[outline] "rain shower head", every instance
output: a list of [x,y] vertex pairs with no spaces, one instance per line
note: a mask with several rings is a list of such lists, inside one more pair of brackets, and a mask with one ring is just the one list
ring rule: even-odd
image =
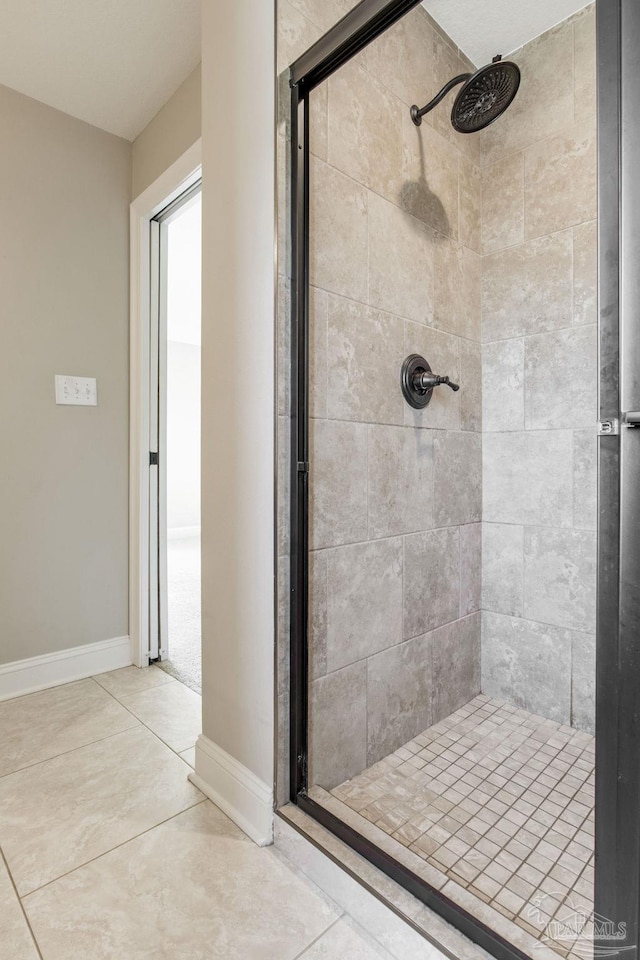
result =
[[455,99],[451,115],[451,122],[455,130],[460,133],[473,133],[485,128],[499,117],[509,107],[519,89],[521,73],[517,65],[509,61],[503,61],[498,55],[492,63],[481,68],[474,73],[460,75],[449,81],[429,103],[421,109],[413,105],[410,112],[414,123],[419,126],[423,116],[437,106],[450,90],[459,84],[463,84]]

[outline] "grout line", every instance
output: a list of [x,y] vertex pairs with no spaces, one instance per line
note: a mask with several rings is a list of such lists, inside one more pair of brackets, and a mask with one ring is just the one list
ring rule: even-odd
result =
[[[502,520],[480,519],[451,523],[445,526],[428,528],[412,531],[406,531],[382,537],[377,537],[370,540],[359,540],[347,541],[343,543],[312,545],[309,551],[314,552],[326,550],[339,550],[345,547],[364,546],[374,542],[381,542],[436,533],[440,533],[454,529],[460,526],[466,526],[478,523],[487,523],[493,526],[512,526],[539,531],[548,531],[552,530],[557,532],[576,533],[583,535],[592,535],[596,533],[595,529],[580,528],[575,530],[572,526],[560,527],[556,524],[546,524],[526,523]],[[554,626],[553,622],[546,625]],[[536,621],[542,623],[546,621]]]
[[[154,737],[181,759],[185,762],[181,756],[180,758],[180,753],[190,749],[192,745],[185,747],[180,751],[172,747],[154,730],[144,721],[139,718],[132,710],[109,690],[104,690],[129,713],[144,727],[152,733]],[[181,684],[182,687],[188,690],[192,690],[176,678],[173,678],[175,682]],[[156,688],[152,687],[146,690],[138,691],[140,695]],[[158,687],[163,687],[169,684],[159,684]],[[129,694],[126,696],[138,696],[138,694]],[[190,692],[195,693],[195,691]]]
[[342,915],[337,917],[332,923],[308,944],[297,954],[291,960],[302,960],[309,950],[316,944],[344,918],[347,914],[343,913]]
[[[552,239],[567,233],[575,228],[589,224],[597,224],[598,220],[597,217],[590,217],[585,219],[570,223],[560,229],[544,234],[529,237],[524,236],[522,240],[515,243],[509,244],[490,250],[483,251],[482,258],[494,257],[507,251],[511,251],[537,241],[548,239]],[[524,205],[523,207],[523,223],[524,221]]]
[[0,859],[4,865],[19,906],[32,939],[39,958],[43,960],[43,956],[30,921],[21,898],[18,893],[16,885],[4,852],[0,846]]
[[[481,339],[476,339],[468,337],[461,333],[454,333],[449,330],[440,328],[421,320],[405,316],[395,312],[385,307],[380,307],[366,300],[361,300],[347,294],[338,292],[316,284],[310,284],[310,289],[323,293],[327,298],[327,308],[331,298],[345,301],[358,307],[395,319],[414,325],[420,332],[429,331],[451,340],[459,340],[478,346],[482,345]],[[359,318],[367,321],[367,317]],[[573,329],[571,327],[558,329]],[[587,323],[579,326],[588,326]],[[407,333],[405,326],[405,334]]]
[[35,894],[84,868],[145,835],[179,817],[198,806],[208,802],[211,803],[205,795],[182,810],[144,830],[139,833],[134,835],[71,869],[23,895],[21,898],[21,902]]
[[433,628],[412,636],[404,638],[381,649],[350,662],[316,677],[314,679],[322,679],[336,674],[349,667],[362,663],[367,663],[378,655],[428,636],[443,628],[469,619],[478,616],[482,611],[476,610],[464,616],[459,616],[452,620],[448,621]]
[[[322,164],[354,184],[362,191],[367,192],[367,209],[369,194],[377,197],[397,210],[429,232],[431,241],[442,242],[449,242],[455,246],[464,248],[480,260],[483,255],[463,242],[451,233],[446,233],[434,226],[428,221],[414,215],[394,200],[358,180],[351,174],[346,172],[341,168],[314,154],[315,162]],[[443,139],[445,143],[450,143],[439,134],[437,130],[431,128],[435,134]],[[455,150],[455,145],[449,145]]]
[[[540,756],[541,748],[545,746],[549,747],[548,740],[553,739],[553,734],[546,742],[538,740],[532,736],[538,728],[533,729],[527,725],[520,728],[526,735],[524,739],[513,750],[512,755],[523,748],[526,749],[527,744],[535,748],[533,753],[520,765],[519,769],[513,769],[510,776],[505,777],[506,782],[512,781],[530,761]],[[566,748],[575,738],[571,735],[568,740],[556,749],[551,758],[546,752],[543,769],[539,771],[538,775],[532,779],[532,783],[538,782],[539,778],[548,773],[549,769],[557,758],[561,756],[563,752]],[[567,769],[563,771],[556,781],[555,786],[548,789],[548,793],[541,802],[542,803],[535,805],[538,809],[563,780],[566,786],[566,777],[570,775],[575,775],[575,761],[570,757],[562,762],[567,764]],[[437,863],[433,863],[431,859],[427,857],[427,863],[434,867],[443,875],[455,881],[455,877],[452,877],[453,869],[458,861],[463,860],[466,854],[456,860],[451,868],[445,868],[441,865]],[[461,718],[459,722],[468,725],[474,715],[486,710],[488,704],[485,701],[485,697],[482,702],[470,713]],[[554,829],[555,823],[551,827],[544,824],[545,828],[544,834],[539,839],[535,846],[529,850],[526,857],[521,861],[520,866],[525,865],[531,855],[537,848],[539,844]],[[584,781],[574,792],[571,796],[565,795],[566,801],[564,805],[565,810],[577,794],[584,788]],[[500,707],[495,707],[486,719],[484,715],[480,718],[480,726],[487,719],[494,720],[499,712]],[[575,828],[573,832],[573,838],[569,840],[561,852],[566,852],[566,847],[570,844],[584,824],[590,814],[587,814],[580,827]],[[514,803],[521,799],[526,800],[526,791],[531,787],[530,783],[519,796],[514,796],[514,802],[506,805],[512,808]],[[444,732],[437,739],[442,740],[449,737],[458,725],[456,722],[451,729]],[[485,775],[480,777],[481,783],[485,781],[491,774],[495,773],[496,767],[486,770]],[[472,769],[476,776],[485,770],[484,766],[476,764]],[[515,834],[509,835],[509,842],[514,839],[519,830],[526,829],[527,820],[522,826],[521,824]],[[498,819],[495,824],[490,825],[490,829],[494,827],[499,829],[498,824],[499,820],[505,820],[506,810]],[[585,864],[575,882],[577,883],[580,877],[586,872],[588,864]],[[560,730],[564,725],[554,721],[554,726],[556,730]],[[461,823],[451,836],[455,836],[462,827],[467,825]],[[508,882],[501,883],[501,890],[505,889],[509,890]],[[550,871],[557,865],[558,861],[554,861]],[[519,729],[517,728],[510,732],[517,734]],[[515,708],[518,714],[523,712],[521,709]],[[508,919],[512,922],[515,922],[515,916]],[[495,729],[488,737],[495,736]],[[508,722],[508,718],[505,718],[501,723]],[[548,871],[543,878],[550,876]],[[471,883],[465,886],[473,886],[473,880]],[[510,871],[513,876],[517,871]],[[467,707],[475,701],[471,700]],[[522,908],[523,910],[526,905],[526,900]],[[522,910],[518,910],[518,915],[521,914]],[[505,759],[497,766],[501,766]],[[451,789],[455,789],[455,785],[452,785]],[[496,902],[493,897],[491,903]],[[464,776],[458,779],[464,780]],[[466,794],[467,798],[472,794]],[[556,817],[556,822],[560,818]],[[475,845],[471,845],[471,850]],[[358,814],[357,809],[354,813]],[[497,791],[494,791],[493,797]],[[385,834],[388,831],[384,830]],[[379,827],[377,829],[384,829]],[[574,884],[571,889],[576,885]]]
[[5,778],[48,762],[75,752],[98,743],[101,743],[112,738],[131,731],[135,729],[138,725],[142,726],[142,722],[138,721],[139,722],[109,735],[77,745],[69,749],[35,761],[1,775],[0,776],[0,781]]

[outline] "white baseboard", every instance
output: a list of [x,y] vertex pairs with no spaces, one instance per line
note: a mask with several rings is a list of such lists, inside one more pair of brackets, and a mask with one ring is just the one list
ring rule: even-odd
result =
[[185,527],[167,527],[167,539],[168,541],[191,538],[200,538],[201,530],[201,526],[189,526]]
[[0,666],[0,701],[9,699],[131,665],[132,661],[130,637],[125,636],[67,649],[6,664]]
[[259,847],[273,843],[273,790],[251,771],[205,736],[201,734],[196,743],[196,756],[195,773],[189,774],[189,779],[245,832]]

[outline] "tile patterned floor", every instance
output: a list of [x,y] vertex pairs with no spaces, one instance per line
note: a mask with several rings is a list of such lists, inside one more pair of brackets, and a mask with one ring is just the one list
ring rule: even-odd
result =
[[487,922],[487,906],[562,956],[588,958],[592,952],[589,936],[593,914],[594,737],[484,696],[479,696],[355,778],[331,790],[333,796],[455,884],[466,891],[464,904]]
[[386,952],[273,849],[257,847],[187,780],[200,723],[200,697],[157,668],[129,668],[0,703],[0,960],[127,960],[191,958],[201,960],[343,960],[395,960]]

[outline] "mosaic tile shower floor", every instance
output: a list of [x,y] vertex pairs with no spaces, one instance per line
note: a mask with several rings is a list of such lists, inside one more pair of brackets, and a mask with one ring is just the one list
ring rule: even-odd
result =
[[350,823],[367,835],[385,833],[385,849],[390,850],[388,837],[404,848],[403,863],[409,855],[429,882],[439,877],[438,887],[479,918],[516,943],[548,949],[563,956],[584,960],[592,955],[593,904],[594,738],[590,735],[481,695],[356,777],[325,794],[328,802],[349,808]]

